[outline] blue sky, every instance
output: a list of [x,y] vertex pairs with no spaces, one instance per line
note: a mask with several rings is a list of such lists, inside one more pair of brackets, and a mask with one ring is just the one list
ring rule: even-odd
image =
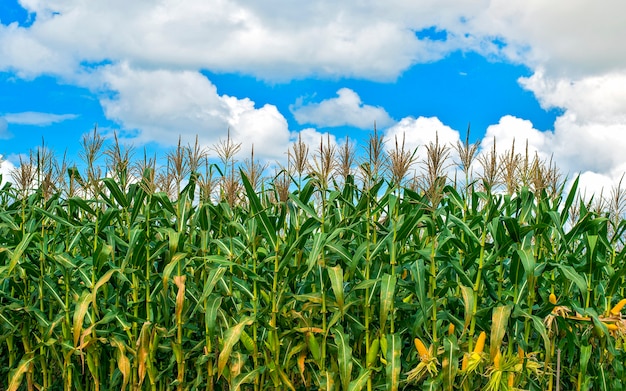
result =
[[282,0],[221,2],[204,0],[144,2],[110,1],[105,3],[80,1],[4,0],[0,3],[0,153],[5,160],[1,168],[5,174],[20,162],[18,158],[43,143],[77,161],[81,137],[96,125],[107,138],[116,130],[123,142],[161,154],[176,144],[179,136],[189,144],[198,133],[200,142],[209,147],[225,137],[228,128],[245,155],[253,143],[256,156],[263,160],[284,162],[286,149],[300,135],[312,145],[328,132],[335,143],[348,137],[358,142],[368,137],[374,123],[390,143],[395,137],[406,137],[408,147],[420,150],[438,134],[441,141],[453,144],[463,138],[470,122],[472,139],[490,148],[495,136],[500,153],[514,146],[520,152],[528,142],[529,150],[544,159],[554,158],[566,174],[582,173],[584,182],[595,189],[616,183],[626,168],[626,49],[622,38],[626,29],[620,18],[626,6],[615,0],[592,5],[576,1],[446,1],[339,2],[321,0],[305,3]]

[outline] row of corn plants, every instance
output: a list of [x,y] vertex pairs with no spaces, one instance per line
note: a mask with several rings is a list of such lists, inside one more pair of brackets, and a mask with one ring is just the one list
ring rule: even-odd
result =
[[[51,184],[57,166],[45,169],[51,158],[38,153],[30,166],[27,161],[0,191],[0,371],[3,389],[14,390],[369,390],[429,389],[434,390],[621,390],[626,382],[626,323],[622,317],[625,276],[623,237],[625,222],[576,197],[576,180],[569,192],[536,184],[544,166],[518,155],[498,157],[482,155],[482,176],[474,178],[470,168],[477,149],[467,144],[458,146],[465,180],[456,184],[444,177],[448,148],[436,142],[427,146],[426,174],[418,187],[402,182],[416,157],[399,145],[385,152],[381,138],[375,133],[355,171],[348,143],[342,151],[322,142],[312,159],[301,141],[294,145],[288,169],[265,181],[258,179],[263,168],[252,160],[237,166],[233,158],[239,148],[228,139],[217,151],[221,162],[203,167],[204,152],[196,147],[180,147],[167,157],[167,180],[160,180],[154,161],[144,157],[141,171],[131,181],[129,155],[116,144],[106,152],[113,162],[104,171],[96,167],[101,140],[95,133],[85,147],[86,170],[63,166],[55,182],[64,184],[63,190]],[[491,163],[510,168],[514,157],[520,177],[496,187],[490,176]]]

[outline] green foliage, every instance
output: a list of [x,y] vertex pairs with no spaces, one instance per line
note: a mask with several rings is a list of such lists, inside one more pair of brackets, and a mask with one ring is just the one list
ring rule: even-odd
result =
[[[574,196],[521,187],[513,194],[501,194],[486,186],[436,186],[440,194],[433,195],[434,179],[427,190],[399,187],[400,175],[388,183],[366,167],[367,178],[345,177],[343,183],[330,186],[328,177],[299,180],[287,197],[279,197],[276,187],[259,191],[243,172],[237,192],[223,183],[217,200],[204,193],[210,173],[192,172],[173,195],[159,190],[149,166],[135,182],[93,178],[94,169],[78,191],[58,195],[6,186],[0,192],[0,374],[7,389],[91,390],[146,389],[358,390],[420,388],[453,390],[486,389],[554,389],[558,377],[561,389],[617,389],[626,379],[623,366],[626,323],[609,309],[624,296],[624,221],[609,219],[574,200]],[[481,330],[491,336],[486,349],[475,346]],[[415,337],[425,342],[429,354],[419,355],[413,345]],[[226,163],[224,173],[230,187],[236,171]],[[70,181],[81,176],[77,169],[69,169]],[[548,300],[550,293],[558,297],[556,306]],[[577,218],[571,219],[572,208],[577,208]]]

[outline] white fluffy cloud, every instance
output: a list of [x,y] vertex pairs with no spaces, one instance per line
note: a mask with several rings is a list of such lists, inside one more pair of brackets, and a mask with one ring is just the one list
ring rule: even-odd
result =
[[[626,3],[619,0],[609,0],[592,4],[583,1],[503,0],[484,0],[469,2],[463,0],[425,1],[415,2],[398,0],[382,3],[339,2],[326,0],[305,3],[286,0],[252,1],[189,0],[183,3],[173,0],[159,2],[114,0],[106,2],[21,0],[20,4],[36,16],[33,26],[24,29],[16,24],[0,27],[0,69],[14,70],[25,76],[47,73],[75,77],[84,63],[97,64],[103,61],[125,61],[139,67],[240,72],[267,79],[286,80],[299,76],[356,77],[387,80],[395,78],[413,64],[434,61],[457,49],[473,50],[492,55],[504,56],[536,68],[543,66],[550,75],[580,76],[618,71],[626,67],[626,52],[623,39],[626,29],[622,16],[626,10]],[[447,32],[445,40],[418,39],[415,32],[431,27]]]
[[622,16],[626,11],[626,3],[619,0],[608,0],[601,2],[572,1],[558,0],[554,1],[532,0],[493,0],[488,3],[487,7],[468,19],[468,29],[478,36],[498,36],[508,45],[504,49],[505,54],[535,68],[541,66],[554,76],[566,76],[576,78],[584,75],[603,74],[626,68],[626,52],[623,38],[626,34],[626,27]]
[[557,107],[566,109],[572,115],[576,116],[575,120],[580,123],[602,123],[606,124],[619,123],[626,123],[626,66],[623,71],[583,77],[574,79],[562,77],[550,77],[541,69],[530,77],[520,79],[520,84],[535,94],[543,107],[547,109]]
[[13,170],[15,167],[10,161],[6,160],[5,159],[1,154],[0,156],[0,173],[2,176],[2,178],[0,182],[0,185],[4,185],[6,182],[10,180],[10,174]]
[[[331,76],[354,76],[381,79],[393,79],[415,62],[437,60],[450,49],[441,42],[416,39],[414,32],[440,21],[457,20],[466,12],[474,12],[475,6],[462,5],[460,1],[436,2],[427,2],[418,7],[407,3],[357,5],[349,2],[319,1],[305,4],[282,0],[261,3],[254,1],[189,0],[183,3],[172,0],[158,2],[113,0],[105,3],[65,0],[54,3],[29,0],[20,3],[37,16],[35,23],[27,29],[13,25],[0,29],[1,68],[16,68],[27,74],[42,72],[69,74],[75,72],[82,61],[96,63],[103,60],[128,61],[134,65],[174,69],[180,68],[243,72],[264,78],[281,79],[313,74]],[[442,8],[448,8],[446,19],[438,16]]]
[[140,70],[134,69],[127,65],[108,66],[100,76],[105,86],[116,93],[112,96],[103,98],[101,102],[108,117],[122,124],[124,129],[131,130],[125,136],[139,143],[155,142],[165,145],[175,145],[181,135],[184,144],[191,143],[198,134],[200,143],[206,146],[214,146],[220,139],[225,140],[229,129],[233,141],[242,143],[242,154],[246,155],[254,144],[255,156],[264,159],[281,159],[289,146],[290,133],[285,119],[275,106],[269,104],[256,109],[254,101],[219,94],[216,87],[202,74],[190,71]]
[[384,127],[390,126],[394,121],[383,108],[364,104],[358,94],[349,88],[343,88],[337,91],[337,97],[324,100],[318,103],[310,103],[302,105],[295,105],[290,108],[297,122],[301,124],[313,124],[322,127],[352,126],[363,129],[371,129],[375,122],[377,126]]
[[626,169],[626,160],[623,156],[623,152],[626,148],[626,125],[618,123],[606,124],[595,122],[579,122],[574,114],[568,111],[557,119],[554,131],[542,131],[535,129],[530,121],[510,116],[503,116],[497,124],[489,126],[481,144],[481,154],[490,151],[495,137],[497,154],[504,154],[514,148],[516,153],[526,153],[526,146],[531,159],[536,154],[545,161],[554,160],[562,174],[570,178],[580,175],[580,187],[590,194],[599,193],[603,188],[605,193],[619,181]]
[[496,142],[496,153],[503,154],[513,150],[517,153],[526,154],[526,148],[531,159],[537,153],[541,159],[549,159],[554,145],[554,138],[552,132],[548,131],[541,131],[534,128],[531,121],[508,115],[502,117],[497,124],[489,125],[481,143],[482,151],[491,151],[493,147],[494,138]]
[[[434,143],[437,138],[440,145],[449,147],[455,145],[460,139],[459,132],[442,123],[437,117],[407,117],[385,131],[384,138],[387,148],[395,148],[395,142],[398,141],[398,145],[401,146],[404,139],[405,149],[410,151],[417,149],[416,158],[418,162],[425,161],[427,152],[426,147],[432,143]],[[455,150],[451,148],[449,152],[450,159],[448,163],[452,165],[456,158],[456,154]]]
[[26,78],[33,78],[43,73],[48,73],[66,76],[71,76],[72,72],[76,69],[76,61],[66,52],[70,50],[70,45],[64,45],[59,49],[40,37],[33,30],[21,28],[14,24],[7,26],[0,24],[0,71],[14,71],[19,77]]
[[626,148],[626,68],[619,72],[614,71],[599,75],[593,75],[576,78],[548,76],[541,68],[532,77],[520,79],[520,83],[535,94],[544,108],[560,108],[564,111],[556,120],[550,142],[543,145],[542,150],[547,153],[552,151],[557,162],[567,174],[574,175],[582,173],[586,183],[597,190],[600,185],[610,182],[617,183],[626,169],[626,159],[623,152]]

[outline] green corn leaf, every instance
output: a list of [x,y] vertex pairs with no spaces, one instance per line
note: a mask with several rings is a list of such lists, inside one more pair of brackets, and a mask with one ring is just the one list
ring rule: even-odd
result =
[[118,204],[124,208],[128,208],[129,204],[126,196],[119,186],[116,180],[112,178],[104,178],[102,181],[110,192],[113,197]]
[[386,389],[389,391],[398,391],[400,383],[401,363],[401,357],[402,345],[400,336],[397,334],[387,334],[387,351],[386,356],[387,360],[386,371]]
[[163,289],[167,289],[169,280],[174,270],[178,265],[180,261],[186,258],[187,254],[185,253],[176,253],[171,259],[171,260],[165,267],[163,271],[162,279],[163,283]]
[[242,384],[246,384],[254,382],[259,375],[264,372],[265,368],[263,365],[252,370],[242,374],[237,375],[233,381],[230,389],[234,391],[240,391]]
[[17,367],[10,372],[9,377],[9,382],[8,386],[7,391],[17,391],[22,381],[23,376],[28,370],[31,363],[35,357],[32,353],[27,353],[20,361]]
[[240,322],[225,331],[220,352],[218,359],[218,379],[222,374],[224,369],[227,363],[233,348],[235,344],[239,341],[243,328],[252,324],[254,319],[251,317],[244,317]]
[[371,369],[362,369],[358,376],[353,380],[350,383],[347,390],[350,391],[361,391],[366,384],[371,375]]
[[573,282],[578,289],[581,295],[584,295],[587,290],[587,283],[584,277],[582,276],[570,265],[556,264],[556,267],[559,271],[565,278],[568,282],[569,281]]
[[327,269],[331,283],[331,285],[340,313],[344,314],[343,313],[344,309],[344,287],[343,272],[342,267],[338,265],[333,267],[327,267]]
[[103,275],[99,279],[93,288],[91,296],[92,296],[92,304],[95,311],[97,312],[97,295],[99,288],[106,284],[110,279],[113,274],[119,271],[118,269],[110,269]]
[[469,287],[461,285],[460,287],[463,300],[464,304],[464,314],[465,312],[464,321],[464,327],[463,332],[465,332],[470,324],[473,315],[472,314],[475,299],[473,289]]
[[333,330],[333,333],[338,353],[337,357],[339,372],[343,390],[348,390],[351,379],[351,375],[353,366],[352,359],[352,349],[347,335],[343,331],[342,327],[338,327]]
[[8,276],[12,274],[13,270],[19,262],[22,256],[26,250],[33,238],[35,234],[26,232],[24,236],[20,242],[16,247],[10,254],[10,258],[9,265],[7,272]]
[[84,318],[87,312],[89,304],[92,300],[92,294],[86,291],[83,291],[80,296],[76,304],[73,317],[73,341],[74,347],[78,347],[78,344],[80,337],[82,329]]
[[241,173],[241,179],[244,185],[250,204],[251,210],[261,230],[269,244],[272,250],[276,248],[277,244],[277,230],[268,217],[265,210],[262,206],[259,198],[243,171]]
[[517,251],[527,277],[528,278],[534,274],[535,268],[535,260],[533,252],[531,248],[526,248],[522,249],[518,249]]
[[583,344],[585,345],[580,346],[580,373],[584,376],[582,377],[586,377],[588,365],[591,357],[592,350],[592,346],[588,344]]
[[443,384],[445,390],[452,391],[454,388],[455,379],[458,371],[458,358],[459,350],[457,338],[453,336],[446,336],[444,339],[444,353],[447,359],[447,366],[443,365],[442,369],[443,377]]
[[467,223],[458,217],[450,213],[447,217],[454,226],[461,229],[465,233],[466,237],[474,243],[480,243],[480,239],[476,235],[472,229],[467,225]]
[[318,214],[314,209],[314,208],[305,203],[302,199],[292,192],[289,196],[289,199],[293,202],[303,211],[304,211],[307,216],[321,223],[321,219]]
[[496,354],[500,349],[503,338],[505,334],[508,322],[509,317],[511,313],[512,307],[511,305],[505,305],[494,308],[492,315],[492,321],[490,341],[490,357],[492,361]]
[[327,241],[329,242],[326,242],[325,247],[329,249],[341,257],[343,261],[347,264],[351,263],[353,259],[353,255],[344,247],[339,243],[331,241]]
[[210,336],[214,335],[216,327],[216,323],[218,312],[222,302],[223,297],[218,295],[210,295],[207,301],[205,308],[205,320],[208,331]]
[[227,269],[226,267],[217,267],[210,270],[209,274],[204,282],[204,287],[201,295],[198,299],[198,305],[200,305],[212,294],[215,287],[219,281],[224,275]]
[[324,244],[326,240],[327,235],[321,232],[317,232],[314,236],[313,242],[309,256],[307,260],[307,269],[304,275],[306,277],[317,264],[321,253],[323,250]]
[[393,304],[395,292],[396,277],[388,274],[384,274],[381,281],[380,302],[380,324],[381,330],[385,329],[386,322]]
[[41,208],[37,207],[34,208],[35,211],[44,215],[59,224],[65,226],[69,228],[75,228],[76,226],[66,219],[61,216],[58,216],[58,215]]

